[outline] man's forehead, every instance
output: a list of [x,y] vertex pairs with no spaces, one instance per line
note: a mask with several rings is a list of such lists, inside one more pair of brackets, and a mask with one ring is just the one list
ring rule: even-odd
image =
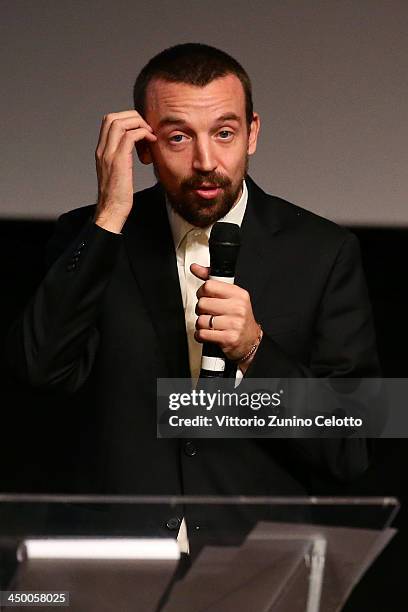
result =
[[242,82],[234,75],[230,74],[215,79],[206,85],[200,86],[176,82],[170,82],[163,79],[154,79],[148,84],[145,103],[146,115],[150,113],[161,116],[170,112],[182,115],[186,113],[203,110],[209,113],[234,113],[239,116],[245,117],[245,97]]

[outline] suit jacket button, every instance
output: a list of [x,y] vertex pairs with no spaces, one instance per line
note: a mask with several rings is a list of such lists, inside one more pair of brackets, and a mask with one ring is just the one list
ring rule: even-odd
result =
[[192,457],[197,454],[197,449],[195,445],[191,441],[187,441],[184,446],[184,451],[187,456]]
[[180,519],[177,517],[172,517],[167,521],[166,526],[169,530],[176,530],[179,528],[180,524]]

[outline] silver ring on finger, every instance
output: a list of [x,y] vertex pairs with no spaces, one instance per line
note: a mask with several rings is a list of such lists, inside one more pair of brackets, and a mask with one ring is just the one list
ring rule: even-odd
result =
[[214,323],[215,315],[210,315],[209,321],[208,326],[209,324],[209,329],[214,329]]

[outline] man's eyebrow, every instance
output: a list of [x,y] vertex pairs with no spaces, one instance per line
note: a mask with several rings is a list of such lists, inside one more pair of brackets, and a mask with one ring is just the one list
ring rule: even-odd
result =
[[239,116],[232,112],[228,113],[226,113],[220,116],[215,122],[216,123],[221,123],[227,121],[235,121],[239,123],[241,122],[241,118]]
[[[158,126],[159,128],[172,125],[179,126],[183,126],[188,125],[188,122],[180,118],[171,116],[165,116],[159,121]],[[239,123],[242,121],[239,116],[232,112],[226,113],[222,115],[215,120],[214,124],[218,124],[222,123],[226,121],[235,121]]]
[[176,117],[166,116],[159,121],[158,126],[159,127],[163,127],[169,125],[184,125],[187,123],[182,119]]

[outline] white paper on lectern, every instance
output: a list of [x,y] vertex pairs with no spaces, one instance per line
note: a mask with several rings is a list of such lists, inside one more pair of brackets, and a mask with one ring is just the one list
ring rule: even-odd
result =
[[17,560],[32,559],[65,559],[114,560],[149,559],[178,560],[180,556],[180,550],[177,542],[173,539],[121,538],[81,538],[41,538],[25,539],[17,550]]

